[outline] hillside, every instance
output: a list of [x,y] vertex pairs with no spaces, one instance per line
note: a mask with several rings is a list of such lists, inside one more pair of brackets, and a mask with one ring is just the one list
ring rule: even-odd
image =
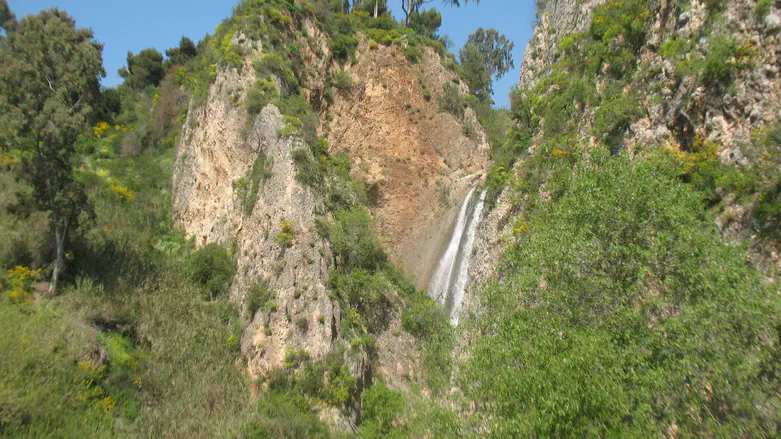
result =
[[[781,6],[767,0],[557,0],[537,1],[537,19],[509,110],[492,108],[491,83],[510,66],[512,43],[492,29],[476,31],[455,58],[438,32],[442,16],[413,2],[402,2],[407,18],[397,22],[382,1],[242,0],[216,29],[197,43],[183,37],[178,47],[129,53],[120,87],[100,88],[102,45],[61,10],[19,18],[0,0],[0,243],[0,325],[0,437],[460,438],[465,437],[778,437],[781,423],[781,290],[778,283],[781,202],[781,79],[778,75]],[[431,278],[447,280],[447,295],[426,289]]]

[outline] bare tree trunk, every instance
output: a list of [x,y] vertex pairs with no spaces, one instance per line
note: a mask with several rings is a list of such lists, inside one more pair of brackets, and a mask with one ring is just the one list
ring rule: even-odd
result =
[[377,18],[378,14],[378,1],[380,0],[375,0],[374,11],[373,17],[376,18]]
[[60,225],[55,213],[54,215],[55,225],[56,257],[51,280],[48,292],[50,296],[56,295],[57,286],[60,273],[64,266],[64,242],[68,227],[68,222],[66,219],[63,225]]

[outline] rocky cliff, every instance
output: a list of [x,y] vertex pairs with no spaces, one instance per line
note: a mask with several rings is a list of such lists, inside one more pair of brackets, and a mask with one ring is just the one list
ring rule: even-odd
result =
[[[292,125],[298,120],[282,116],[276,106],[267,104],[257,116],[249,116],[244,102],[255,83],[257,63],[266,55],[261,42],[254,43],[238,32],[230,40],[246,55],[239,66],[219,66],[204,103],[190,108],[183,130],[174,170],[174,218],[199,247],[213,242],[233,247],[237,270],[230,291],[231,300],[249,317],[248,295],[260,285],[273,292],[272,305],[264,306],[254,316],[242,340],[242,349],[253,377],[283,365],[287,349],[306,350],[312,358],[319,359],[333,347],[341,328],[338,300],[328,293],[328,273],[334,266],[328,243],[316,230],[318,221],[329,221],[322,193],[299,181],[293,151],[312,151]],[[304,94],[319,103],[320,134],[328,139],[331,153],[344,152],[351,158],[353,175],[366,182],[376,228],[393,260],[423,285],[439,255],[440,247],[446,245],[461,196],[480,179],[487,164],[488,146],[480,127],[466,135],[462,122],[439,110],[437,103],[444,84],[458,81],[455,74],[443,67],[438,53],[424,47],[418,63],[411,63],[398,45],[370,45],[362,36],[353,62],[342,67],[333,59],[323,32],[311,21],[305,21],[296,39],[307,62]],[[407,335],[390,337],[391,330],[377,341],[382,346],[379,364],[391,383],[399,383],[401,376],[414,376],[414,343]],[[344,69],[351,77],[351,86],[337,91],[331,103],[322,99],[330,72]],[[284,79],[275,76],[272,81],[280,88]],[[398,315],[392,326],[398,332]],[[466,119],[476,117],[468,110]]]

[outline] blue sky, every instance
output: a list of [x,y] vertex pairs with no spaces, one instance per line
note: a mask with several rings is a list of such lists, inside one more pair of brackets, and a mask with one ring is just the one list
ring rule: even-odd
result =
[[[229,16],[236,1],[228,0],[137,0],[129,1],[95,0],[8,0],[9,5],[19,18],[25,15],[57,6],[74,17],[79,27],[89,27],[93,29],[96,39],[104,44],[103,59],[107,74],[102,83],[108,87],[117,85],[121,81],[116,71],[124,65],[128,49],[135,52],[151,46],[162,52],[166,49],[177,45],[181,36],[186,35],[196,42],[212,31],[225,17]],[[437,0],[432,0],[427,6],[434,6],[443,13],[443,24],[439,33],[449,36],[455,45],[451,50],[455,53],[465,42],[469,34],[479,27],[495,28],[515,42],[514,57],[516,68],[508,73],[495,84],[495,100],[498,106],[509,106],[508,92],[518,81],[520,63],[527,43],[532,33],[531,21],[534,17],[534,0],[483,0],[479,6],[470,3],[461,9],[445,7]],[[392,10],[400,10],[400,0],[388,0]]]

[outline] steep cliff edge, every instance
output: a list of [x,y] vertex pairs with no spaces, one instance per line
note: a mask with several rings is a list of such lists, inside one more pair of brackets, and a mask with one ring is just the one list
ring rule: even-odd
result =
[[[354,177],[364,181],[375,228],[392,259],[423,286],[448,238],[463,194],[480,181],[487,166],[488,145],[471,109],[465,115],[476,125],[465,135],[464,123],[439,110],[437,102],[446,83],[459,83],[455,74],[444,67],[437,52],[424,46],[413,64],[403,52],[404,41],[381,45],[359,33],[354,61],[341,66],[329,47],[330,39],[312,19],[299,18],[290,28],[284,27],[280,39],[299,48],[293,61],[275,61],[280,45],[268,38],[254,41],[250,27],[239,27],[220,38],[244,56],[228,65],[218,62],[200,105],[191,104],[183,130],[174,170],[173,199],[175,220],[199,247],[215,242],[232,248],[237,269],[229,295],[250,321],[242,339],[242,350],[252,376],[263,375],[284,365],[291,352],[305,351],[308,357],[321,360],[344,336],[341,309],[329,286],[329,270],[337,268],[322,226],[332,221],[333,202],[347,194],[306,181],[313,167],[331,160],[319,154],[346,154]],[[379,368],[395,387],[405,387],[403,378],[419,376],[413,338],[400,333],[400,313],[388,311],[389,326],[379,336]],[[350,86],[334,90],[332,99],[327,97],[335,71],[350,74]],[[259,93],[279,90],[281,104],[268,99],[254,106]],[[367,373],[365,357],[354,363],[354,377]],[[316,110],[303,113],[295,89]],[[257,290],[270,293],[258,307],[251,295]],[[283,116],[278,108],[295,109],[296,113]],[[314,128],[328,140],[314,140]]]

